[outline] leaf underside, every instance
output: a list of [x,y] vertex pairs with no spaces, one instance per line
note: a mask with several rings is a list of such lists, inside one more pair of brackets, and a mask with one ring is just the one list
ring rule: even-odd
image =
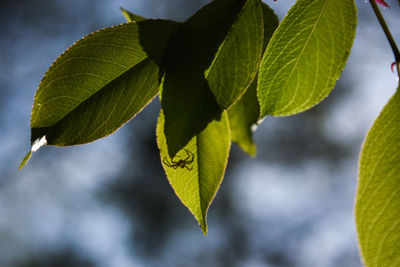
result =
[[[213,121],[200,133],[191,139],[182,150],[179,151],[174,158],[170,158],[164,132],[164,116],[161,110],[157,126],[157,142],[160,149],[160,153],[162,164],[168,179],[177,196],[196,218],[204,234],[207,232],[207,223],[206,221],[207,211],[222,181],[227,163],[231,141],[230,138],[229,125],[226,112],[222,113],[220,121]],[[187,158],[190,161],[182,166],[174,166],[173,163]]]

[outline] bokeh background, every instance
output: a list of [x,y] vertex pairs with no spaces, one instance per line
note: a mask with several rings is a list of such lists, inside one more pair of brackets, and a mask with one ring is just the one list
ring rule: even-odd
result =
[[[179,201],[171,189],[162,170],[155,139],[155,127],[160,103],[155,101],[134,119],[113,135],[87,145],[66,148],[44,147],[36,154],[22,171],[17,170],[20,161],[29,149],[30,130],[29,122],[34,93],[43,75],[54,59],[76,40],[96,30],[124,22],[120,6],[146,17],[185,20],[208,0],[0,0],[0,266],[34,267],[61,266],[116,266],[297,266],[360,266],[353,212],[357,178],[357,162],[361,144],[368,129],[397,86],[395,75],[390,70],[393,55],[367,1],[357,0],[359,12],[359,24],[353,50],[342,76],[332,94],[317,107],[296,116],[280,118],[267,118],[254,133],[259,152],[256,158],[250,158],[234,145],[231,151],[226,176],[208,214],[209,231],[207,236],[203,236],[195,220]],[[396,39],[400,42],[400,8],[395,0],[387,0],[393,9],[382,9]],[[294,1],[290,0],[266,1],[282,19]]]

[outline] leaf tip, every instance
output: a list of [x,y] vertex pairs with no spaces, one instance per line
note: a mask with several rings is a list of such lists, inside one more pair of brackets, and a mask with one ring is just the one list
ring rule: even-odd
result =
[[207,234],[208,229],[206,220],[204,218],[204,220],[200,222],[201,221],[199,221],[201,229],[202,232],[205,237]]
[[31,157],[32,155],[32,151],[29,151],[25,156],[21,162],[19,166],[18,170],[22,170],[22,169],[27,163]]
[[40,138],[37,138],[33,143],[31,147],[31,149],[25,156],[21,162],[18,169],[21,170],[28,162],[31,157],[33,152],[35,152],[41,148],[43,146],[47,145],[47,140],[45,135]]

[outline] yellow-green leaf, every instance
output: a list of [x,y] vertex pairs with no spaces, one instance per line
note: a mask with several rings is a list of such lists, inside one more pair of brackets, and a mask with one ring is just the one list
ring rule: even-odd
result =
[[227,163],[231,141],[230,140],[229,124],[226,112],[223,112],[220,121],[213,121],[200,133],[191,139],[187,145],[181,150],[176,155],[172,160],[169,156],[168,149],[164,132],[164,115],[161,111],[157,126],[157,140],[164,169],[168,179],[177,196],[190,211],[199,223],[204,234],[207,232],[207,225],[206,218],[208,209],[222,181]]
[[258,94],[261,110],[261,117],[268,115],[275,115],[279,116],[295,114],[308,109],[317,104],[330,93],[339,77],[349,55],[355,35],[355,31],[357,19],[356,14],[356,8],[354,0],[298,0],[290,10],[273,35],[261,62],[258,84]]
[[400,266],[400,171],[400,87],[395,94],[390,100],[381,113],[370,130],[363,145],[360,158],[359,175],[359,181],[356,200],[356,208],[355,210],[357,229],[361,254],[367,267],[396,266]]

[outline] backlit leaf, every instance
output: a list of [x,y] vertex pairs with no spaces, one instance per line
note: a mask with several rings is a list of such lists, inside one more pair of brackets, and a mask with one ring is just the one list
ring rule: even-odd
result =
[[[190,211],[199,223],[204,234],[207,232],[207,225],[206,218],[208,209],[222,181],[227,163],[231,141],[230,138],[228,118],[226,112],[222,113],[220,121],[213,121],[200,133],[191,139],[184,149],[180,150],[172,160],[169,156],[168,149],[164,132],[164,117],[161,111],[157,127],[157,140],[164,169],[168,179],[177,196]],[[185,159],[189,162],[179,166],[175,163]]]
[[400,260],[400,172],[400,87],[395,94],[390,100],[381,113],[370,130],[363,145],[360,159],[359,180],[355,209],[357,228],[361,253],[366,266],[400,266]]
[[339,77],[349,55],[355,35],[356,21],[356,9],[354,0],[298,0],[290,10],[273,35],[261,62],[258,84],[258,93],[261,109],[261,117],[268,115],[291,115],[308,109],[317,104],[330,93]]
[[[255,79],[245,93],[228,111],[232,141],[236,143],[247,153],[252,156],[255,156],[256,152],[256,147],[254,143],[252,135],[253,131],[252,127],[256,126],[259,116],[259,106],[256,89],[257,87],[257,79]],[[273,33],[279,24],[279,20],[272,10],[265,4],[261,3],[263,11],[264,28],[263,51],[264,51]]]
[[178,28],[172,36],[169,42],[162,62],[165,70],[165,77],[163,85],[161,102],[165,117],[165,131],[169,152],[172,157],[188,143],[192,138],[203,130],[214,119],[219,119],[221,112],[240,98],[255,77],[261,56],[263,32],[262,10],[258,0],[215,0],[201,9]]
[[45,75],[36,93],[31,117],[32,141],[43,136],[47,137],[47,144],[64,146],[87,143],[110,134],[116,130],[136,114],[153,99],[157,93],[162,74],[159,69],[158,62],[167,41],[177,24],[171,21],[159,20],[148,20],[137,23],[129,23],[105,29],[87,36],[73,45],[56,60]]

